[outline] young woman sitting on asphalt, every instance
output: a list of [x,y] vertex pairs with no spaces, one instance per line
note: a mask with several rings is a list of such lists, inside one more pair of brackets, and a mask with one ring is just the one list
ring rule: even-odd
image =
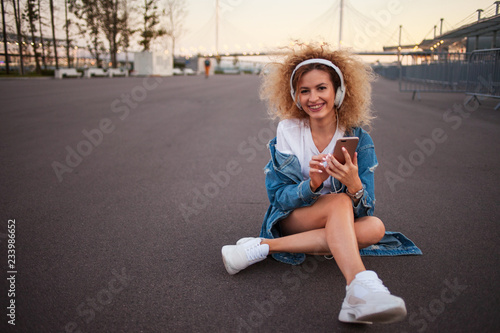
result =
[[[268,74],[264,76],[261,91],[262,98],[268,101],[270,113],[280,119],[277,129],[277,136],[269,144],[271,159],[266,168],[266,184],[270,205],[264,220],[259,238],[248,237],[239,240],[236,245],[226,245],[221,249],[225,267],[229,274],[235,274],[252,264],[262,261],[270,254],[277,260],[291,264],[299,264],[305,260],[305,254],[318,255],[332,255],[346,280],[346,294],[338,317],[340,321],[352,323],[393,322],[401,320],[406,316],[405,303],[401,298],[391,295],[375,272],[366,270],[360,256],[359,249],[375,244],[384,236],[385,228],[383,222],[373,215],[375,202],[374,189],[374,173],[377,163],[373,141],[362,126],[369,126],[372,118],[370,109],[372,72],[370,68],[346,50],[331,51],[327,46],[312,46],[302,45],[288,53],[282,63],[275,63]],[[353,157],[344,149],[345,165],[332,156],[336,140],[343,137],[359,137],[359,142]]]

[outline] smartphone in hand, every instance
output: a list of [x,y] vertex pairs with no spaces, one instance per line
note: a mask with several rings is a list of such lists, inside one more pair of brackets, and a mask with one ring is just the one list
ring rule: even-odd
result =
[[334,150],[333,155],[341,164],[345,164],[345,160],[344,155],[342,151],[342,147],[345,147],[351,158],[352,160],[358,144],[359,138],[357,137],[344,137],[337,140]]

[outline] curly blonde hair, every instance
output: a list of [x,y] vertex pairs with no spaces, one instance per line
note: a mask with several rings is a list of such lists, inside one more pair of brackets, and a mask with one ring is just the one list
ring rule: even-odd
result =
[[[296,105],[290,94],[290,77],[298,64],[308,59],[319,58],[329,60],[339,68],[343,74],[345,89],[345,96],[342,104],[337,110],[339,125],[347,130],[355,127],[370,126],[373,117],[371,113],[371,83],[375,77],[370,67],[355,56],[349,51],[344,49],[332,51],[327,44],[315,45],[297,44],[295,48],[289,48],[285,55],[284,61],[271,63],[263,75],[263,79],[260,91],[260,98],[268,102],[268,112],[272,118],[287,119],[294,118],[305,119],[309,116]],[[325,70],[329,73],[336,92],[340,81],[334,69],[324,65],[313,64],[301,67],[294,75],[293,85],[296,87],[301,76],[308,71],[315,69]]]

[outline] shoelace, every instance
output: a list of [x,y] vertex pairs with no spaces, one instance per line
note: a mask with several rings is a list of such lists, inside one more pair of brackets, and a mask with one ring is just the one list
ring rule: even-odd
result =
[[381,280],[377,278],[378,279],[371,279],[361,280],[362,283],[368,287],[371,291],[375,292],[379,292],[390,293],[387,287],[384,286]]
[[250,261],[254,261],[259,259],[263,259],[266,257],[262,252],[260,246],[262,244],[258,243],[246,249],[245,248],[247,259]]

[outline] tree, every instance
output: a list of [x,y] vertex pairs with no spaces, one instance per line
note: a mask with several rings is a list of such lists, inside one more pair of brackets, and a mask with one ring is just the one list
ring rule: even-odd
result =
[[23,51],[23,39],[21,22],[21,18],[19,6],[19,0],[17,0],[16,4],[16,0],[12,0],[13,4],[15,23],[16,24],[17,36],[19,50],[20,64],[19,71],[21,75],[24,75],[24,70]]
[[1,0],[2,20],[3,34],[4,48],[5,56],[6,70],[6,74],[9,75],[10,74],[9,61],[8,47],[6,31],[5,15],[4,0]]
[[75,0],[64,0],[65,6],[65,23],[64,28],[65,26],[66,44],[66,53],[68,68],[72,67],[72,61],[70,53],[71,47],[71,40],[69,37],[69,30],[71,23],[71,22],[68,18],[68,4],[70,8],[74,6]]
[[144,0],[143,15],[143,29],[141,30],[141,34],[142,40],[138,43],[143,47],[143,51],[150,51],[152,41],[158,37],[162,36],[166,34],[166,30],[159,28],[157,30],[157,26],[159,23],[159,19],[158,8],[157,4],[158,0]]
[[38,0],[38,4],[39,16],[38,21],[39,21],[40,41],[40,42],[42,49],[42,55],[41,53],[42,59],[42,64],[45,70],[47,68],[45,56],[45,45],[43,36],[43,32],[42,25],[43,27],[42,18],[41,12],[42,13],[40,0]]
[[56,38],[55,30],[54,15],[54,11],[53,0],[50,0],[50,5],[51,21],[52,35],[52,39],[54,50],[54,55],[56,67],[57,70],[59,68],[58,63],[57,45]]
[[120,33],[121,24],[120,19],[118,16],[119,2],[118,0],[100,0],[100,4],[102,9],[102,20],[101,18],[102,28],[103,32],[104,32],[109,44],[110,55],[113,69],[117,67],[118,38]]
[[172,44],[172,55],[174,55],[175,49],[175,43],[177,38],[178,38],[185,32],[183,24],[185,19],[187,15],[186,4],[185,0],[167,0],[166,7],[166,11],[168,19],[167,30],[167,35],[171,38]]
[[118,41],[118,45],[122,48],[125,53],[126,59],[126,68],[129,69],[128,58],[128,49],[130,46],[130,40],[133,35],[138,31],[133,29],[130,26],[130,13],[128,7],[128,2],[127,0],[123,2],[122,10],[122,14],[119,21],[120,25],[119,29],[121,33],[120,32],[120,37]]
[[78,3],[75,3],[74,12],[76,17],[82,20],[86,24],[82,25],[78,24],[81,35],[88,38],[87,41],[91,55],[96,59],[97,67],[102,67],[101,53],[103,52],[104,48],[103,44],[100,38],[101,26],[101,18],[99,0],[82,0]]
[[36,69],[35,69],[37,74],[41,74],[41,70],[38,51],[37,50],[37,42],[35,34],[36,30],[35,23],[38,18],[38,12],[37,3],[33,0],[28,0],[26,9],[27,13],[27,18],[25,17],[29,23],[29,27],[31,34],[32,43],[31,43],[33,50],[35,58]]

